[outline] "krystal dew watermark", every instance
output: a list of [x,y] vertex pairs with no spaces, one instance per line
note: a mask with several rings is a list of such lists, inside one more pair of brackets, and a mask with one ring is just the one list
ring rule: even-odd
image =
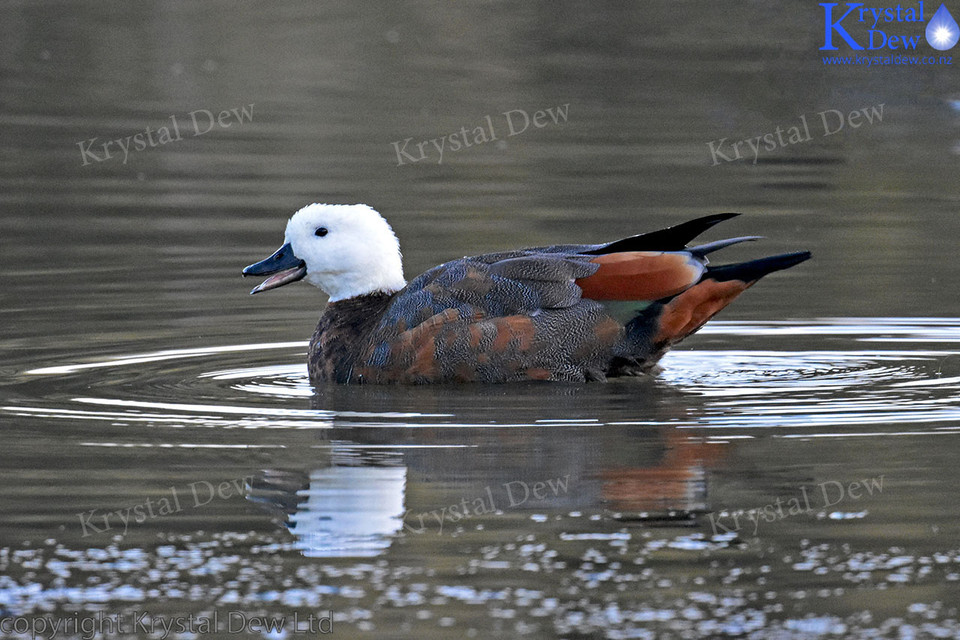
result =
[[[413,527],[406,521],[410,513],[408,509],[402,516],[404,530],[418,534],[423,533],[430,527],[437,524],[437,534],[442,535],[445,522],[455,523],[475,516],[502,512],[495,497],[494,488],[487,486],[482,495],[471,498],[464,498],[458,503],[417,514],[416,518],[420,528]],[[534,501],[539,502],[568,493],[569,474],[564,477],[542,481],[530,482],[519,480],[503,483],[497,493],[501,494],[499,503],[508,508],[516,508]]]
[[196,137],[211,132],[215,127],[223,129],[253,121],[254,103],[239,107],[220,111],[216,113],[206,109],[200,109],[187,113],[186,117],[171,115],[164,125],[154,128],[147,126],[143,131],[123,137],[102,141],[98,136],[78,143],[83,166],[105,162],[122,156],[122,163],[127,164],[130,153],[142,151],[182,140],[184,136]]
[[13,635],[30,636],[31,640],[54,640],[59,637],[79,637],[85,640],[117,635],[130,635],[165,640],[169,637],[193,636],[210,633],[256,635],[273,635],[284,637],[288,634],[327,634],[333,631],[333,611],[304,614],[296,612],[289,616],[253,616],[247,612],[234,610],[223,612],[215,610],[209,615],[154,615],[147,611],[135,611],[128,614],[106,614],[102,612],[81,616],[78,612],[70,616],[0,617],[0,632],[5,638]]
[[438,137],[415,142],[413,136],[391,143],[397,158],[397,166],[416,163],[427,159],[435,154],[437,159],[437,164],[442,164],[445,151],[456,152],[464,149],[524,133],[531,127],[541,129],[551,125],[560,126],[568,121],[569,103],[563,105],[535,111],[532,115],[523,109],[514,109],[498,114],[497,119],[487,114],[479,125],[472,127],[463,126],[457,131]]
[[188,485],[188,491],[172,486],[158,499],[148,498],[143,502],[120,509],[104,512],[99,509],[92,509],[78,514],[84,537],[114,530],[115,525],[118,532],[122,524],[124,537],[131,523],[141,524],[149,520],[181,512],[187,507],[198,508],[208,504],[215,499],[225,500],[237,496],[244,496],[246,487],[252,484],[254,476],[248,476],[222,482],[215,486],[209,482],[201,480]]
[[752,153],[752,163],[756,164],[761,151],[772,152],[787,146],[811,141],[815,132],[822,137],[828,137],[841,132],[845,128],[856,129],[866,124],[882,123],[884,103],[852,111],[846,113],[836,109],[829,109],[817,113],[818,119],[813,118],[814,127],[813,131],[806,115],[801,115],[797,124],[785,128],[779,125],[771,132],[731,142],[726,137],[707,143],[713,166],[717,166],[722,162],[732,162],[747,159]]
[[[786,499],[778,496],[774,502],[749,509],[732,512],[708,513],[707,517],[713,530],[713,535],[719,535],[723,533],[739,533],[745,526],[749,528],[752,522],[752,535],[757,536],[761,522],[770,523],[832,507],[847,499],[858,500],[864,497],[882,493],[884,474],[873,478],[850,482],[845,485],[837,481],[826,481],[819,484],[810,492],[806,486],[801,486],[799,495]],[[817,502],[822,496],[822,503]]]
[[[912,3],[869,7],[862,2],[846,2],[842,8],[838,2],[818,3],[824,12],[824,43],[820,50],[837,51],[841,42],[853,50],[915,50],[924,39],[931,48],[942,51],[953,48],[960,38],[960,28],[945,5],[941,3],[938,9],[930,16],[923,0]],[[922,33],[918,33],[923,22],[928,22]],[[889,28],[900,33],[888,35]]]

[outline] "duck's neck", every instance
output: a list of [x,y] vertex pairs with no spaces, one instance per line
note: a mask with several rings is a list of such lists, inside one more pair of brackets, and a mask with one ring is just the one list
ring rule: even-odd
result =
[[378,291],[370,293],[332,301],[327,304],[322,317],[328,317],[331,321],[331,327],[346,330],[352,330],[359,334],[369,331],[370,325],[378,319],[395,293],[390,292]]
[[332,302],[328,304],[320,318],[318,325],[310,343],[309,363],[311,379],[332,380],[339,382],[350,382],[350,377],[359,358],[363,356],[372,334],[394,296],[392,293],[377,292]]

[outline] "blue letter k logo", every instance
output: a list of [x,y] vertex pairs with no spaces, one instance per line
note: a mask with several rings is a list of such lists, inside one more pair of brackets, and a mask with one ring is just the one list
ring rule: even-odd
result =
[[837,46],[833,46],[832,37],[833,30],[842,37],[850,47],[856,50],[861,50],[863,49],[840,24],[849,14],[857,8],[863,6],[863,3],[846,3],[849,8],[837,21],[832,21],[832,8],[838,5],[836,3],[821,3],[818,5],[825,8],[825,19],[824,46],[820,47],[820,50],[837,50]]

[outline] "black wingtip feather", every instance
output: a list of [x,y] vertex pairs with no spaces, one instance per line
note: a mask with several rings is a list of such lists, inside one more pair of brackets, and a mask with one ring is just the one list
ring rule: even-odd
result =
[[709,267],[704,277],[720,282],[734,280],[750,283],[755,281],[770,273],[797,265],[811,258],[811,254],[808,250],[763,258],[747,262],[713,267]]
[[726,239],[700,245],[688,249],[691,254],[698,257],[703,257],[711,253],[722,249],[731,246],[741,243],[755,241],[763,239],[763,236],[745,236],[741,237]]
[[583,252],[584,254],[599,255],[628,251],[675,251],[684,249],[690,241],[718,223],[740,215],[731,212],[710,215],[693,220],[660,230],[630,237],[616,241],[592,250]]

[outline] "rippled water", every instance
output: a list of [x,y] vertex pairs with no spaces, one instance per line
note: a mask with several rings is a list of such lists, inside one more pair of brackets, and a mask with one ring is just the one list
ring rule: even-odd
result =
[[[31,637],[11,624],[71,623],[56,638],[110,638],[163,638],[163,624],[218,617],[215,625],[174,630],[166,637],[295,638],[335,633],[343,637],[863,638],[960,637],[960,300],[956,237],[960,237],[960,81],[953,67],[825,67],[819,59],[824,17],[817,3],[740,4],[396,3],[187,4],[156,0],[130,5],[75,2],[0,5],[0,570],[0,637]],[[251,298],[239,269],[274,251],[289,213],[315,200],[370,203],[385,213],[401,240],[408,278],[452,257],[523,246],[608,240],[723,211],[743,211],[705,238],[759,234],[768,239],[724,251],[720,262],[809,248],[814,260],[764,280],[664,360],[656,377],[587,384],[311,389],[303,360],[323,299],[303,284]],[[882,104],[884,120],[775,150],[753,161],[711,163],[710,141],[747,139],[834,109],[844,113]],[[227,110],[252,108],[252,120],[107,160],[84,162],[77,143],[121,139],[202,110]],[[499,139],[399,166],[393,141],[422,141],[485,123],[489,115]],[[509,137],[504,113],[568,106],[569,120]],[[236,627],[255,616],[283,619],[281,632]]]
[[[133,620],[145,609],[162,621],[192,612],[197,618],[243,612],[291,619],[299,611],[332,611],[332,624],[377,633],[396,624],[409,634],[464,631],[543,635],[598,632],[627,638],[653,629],[687,635],[737,635],[759,630],[804,636],[882,633],[908,623],[928,633],[958,634],[951,602],[960,573],[954,467],[960,418],[960,319],[831,318],[806,321],[714,321],[696,346],[669,354],[658,377],[589,385],[460,386],[433,388],[333,388],[314,393],[306,377],[303,342],[236,344],[126,354],[33,368],[16,374],[1,412],[22,434],[5,474],[18,476],[21,489],[3,500],[21,518],[20,535],[0,551],[0,602],[9,615],[101,610]],[[47,454],[59,457],[58,468],[43,468]],[[867,609],[860,595],[866,587],[872,595]]]
[[[671,414],[625,423],[615,409],[609,422],[599,417],[583,420],[545,417],[566,412],[570,408],[550,409],[557,391],[542,385],[523,385],[520,392],[529,402],[547,396],[530,414],[545,418],[526,422],[507,419],[502,414],[486,412],[474,423],[470,413],[421,413],[413,408],[444,401],[465,401],[470,410],[470,396],[509,398],[517,390],[496,388],[489,392],[468,385],[435,389],[329,389],[315,393],[306,375],[306,341],[174,349],[30,369],[21,374],[22,387],[37,395],[34,406],[24,398],[3,410],[20,416],[102,421],[120,425],[270,429],[318,429],[340,427],[532,427],[544,422],[658,426],[723,430],[707,437],[750,438],[752,428],[778,429],[774,437],[818,437],[872,435],[858,427],[924,424],[938,424],[935,431],[911,429],[913,435],[953,432],[960,417],[958,397],[960,362],[960,323],[955,319],[885,318],[834,318],[805,322],[713,322],[699,334],[711,341],[745,345],[762,338],[765,348],[678,350],[667,355],[655,380],[614,380],[615,394],[636,393],[672,393],[697,410],[682,420]],[[399,411],[338,411],[341,402],[382,407],[385,400]],[[561,394],[592,394],[593,388],[559,385]],[[832,350],[797,350],[798,343],[832,343]],[[300,409],[304,398],[313,399],[313,409]],[[174,401],[171,396],[192,398],[191,402]],[[262,359],[268,364],[243,367]],[[600,398],[611,392],[599,386]]]

